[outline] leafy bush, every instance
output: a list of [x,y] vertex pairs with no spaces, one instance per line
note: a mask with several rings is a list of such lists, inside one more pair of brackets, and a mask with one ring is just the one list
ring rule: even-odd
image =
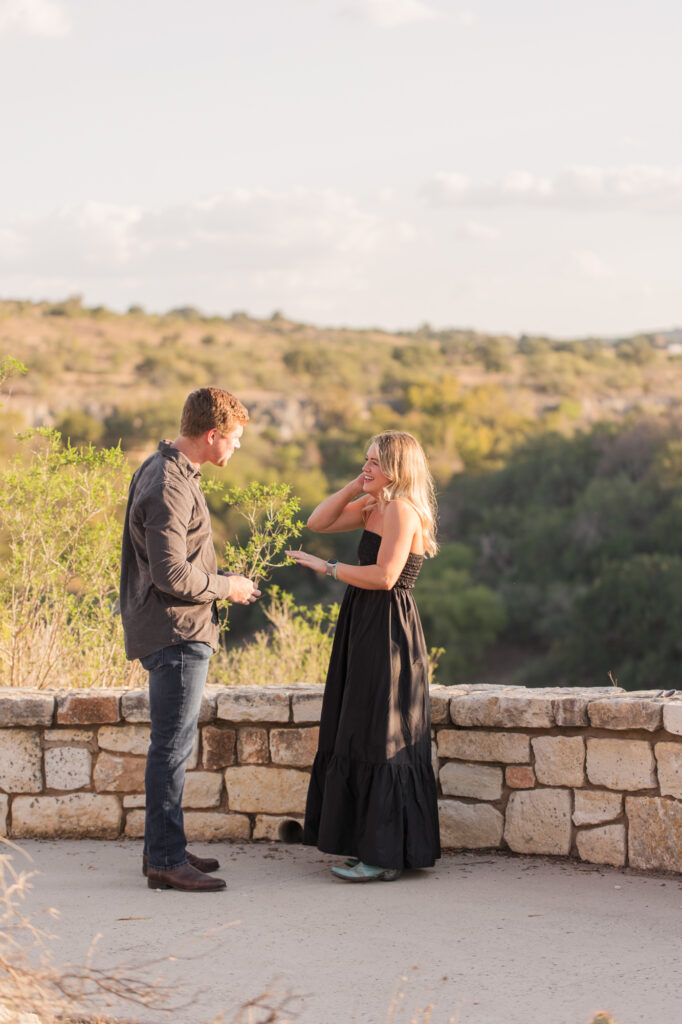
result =
[[0,530],[6,553],[0,564],[0,668],[4,685],[41,688],[53,685],[78,687],[118,683],[131,684],[139,675],[139,664],[125,662],[121,621],[116,611],[118,593],[120,525],[115,512],[125,499],[125,459],[120,449],[74,448],[55,431],[42,429],[23,436],[24,449],[0,476]]
[[273,586],[269,593],[269,604],[262,609],[271,626],[257,632],[251,641],[221,652],[211,663],[209,682],[233,685],[290,685],[297,682],[324,683],[333,641],[333,634],[339,610],[336,604],[325,607],[319,604],[311,608],[296,604],[293,596]]

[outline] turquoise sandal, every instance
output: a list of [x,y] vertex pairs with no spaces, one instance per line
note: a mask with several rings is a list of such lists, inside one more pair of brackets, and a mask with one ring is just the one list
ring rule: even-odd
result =
[[331,868],[332,873],[337,877],[347,881],[356,882],[367,882],[376,880],[393,881],[399,878],[402,872],[401,869],[389,869],[365,864],[361,861],[357,861],[353,866],[344,867],[344,866],[337,867],[335,866]]

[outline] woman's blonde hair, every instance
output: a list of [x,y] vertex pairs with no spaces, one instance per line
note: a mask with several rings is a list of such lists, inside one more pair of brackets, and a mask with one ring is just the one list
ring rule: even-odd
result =
[[377,450],[380,469],[389,480],[382,493],[383,500],[388,501],[403,498],[415,509],[423,526],[425,553],[434,557],[439,547],[436,539],[437,507],[434,484],[423,449],[415,437],[406,432],[390,430],[376,435],[369,442],[369,447],[374,444]]

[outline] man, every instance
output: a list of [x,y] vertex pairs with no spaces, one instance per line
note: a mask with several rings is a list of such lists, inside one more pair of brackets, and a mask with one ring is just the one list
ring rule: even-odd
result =
[[169,888],[192,892],[218,891],[226,887],[225,881],[209,874],[220,866],[215,859],[200,858],[187,851],[181,805],[186,763],[193,749],[209,660],[218,645],[219,630],[216,601],[223,600],[249,605],[261,595],[251,580],[243,576],[218,573],[208,508],[199,484],[202,463],[224,467],[239,444],[248,415],[246,408],[229,392],[211,386],[190,393],[183,408],[179,436],[171,443],[163,441],[132,477],[123,533],[121,577],[121,609],[128,660],[138,658],[149,673],[151,736],[145,775],[146,811],[143,869],[150,888]]

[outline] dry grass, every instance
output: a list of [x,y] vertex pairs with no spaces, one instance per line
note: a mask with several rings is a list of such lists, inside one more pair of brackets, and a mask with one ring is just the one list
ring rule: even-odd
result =
[[[82,966],[68,964],[56,966],[51,963],[49,947],[53,934],[21,910],[32,876],[30,872],[16,870],[13,861],[13,852],[26,857],[5,839],[0,857],[0,1022],[10,1024],[77,1024],[84,1019],[90,1024],[106,1024],[108,1010],[113,1006],[123,1003],[140,1008],[159,1008],[161,1000],[153,985],[142,978],[142,970],[101,970],[89,962]],[[57,912],[46,910],[47,919],[54,920]]]

